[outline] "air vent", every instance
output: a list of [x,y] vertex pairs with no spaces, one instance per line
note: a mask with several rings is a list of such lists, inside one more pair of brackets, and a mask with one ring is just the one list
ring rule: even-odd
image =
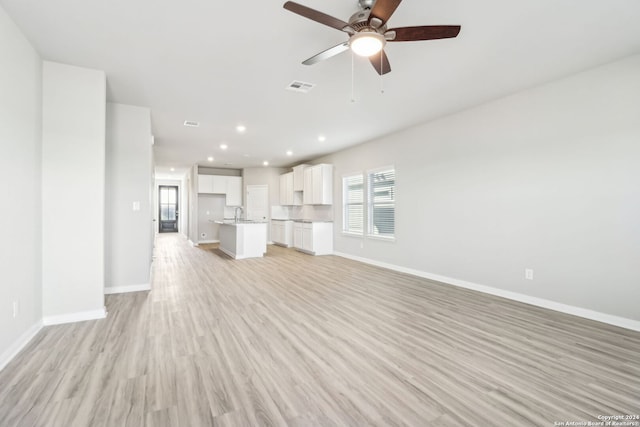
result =
[[193,121],[185,121],[184,124],[184,126],[191,127],[199,127],[199,122]]
[[303,93],[307,93],[316,86],[314,84],[297,81],[294,81],[288,85],[286,89],[294,91]]

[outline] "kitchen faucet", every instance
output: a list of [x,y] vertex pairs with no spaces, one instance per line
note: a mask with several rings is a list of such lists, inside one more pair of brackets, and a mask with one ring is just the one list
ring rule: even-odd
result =
[[235,208],[235,212],[234,217],[235,222],[238,222],[240,218],[238,215],[238,210],[240,210],[241,214],[241,216],[244,212],[243,208],[240,206],[239,206]]

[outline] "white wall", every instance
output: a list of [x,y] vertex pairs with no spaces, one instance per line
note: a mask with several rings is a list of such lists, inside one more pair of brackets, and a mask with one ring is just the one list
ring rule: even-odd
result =
[[[640,268],[640,55],[629,58],[385,137],[317,160],[335,164],[335,251],[350,255],[547,300],[628,319],[640,320]],[[397,177],[396,230],[397,240],[393,242],[348,237],[341,234],[342,210],[341,178],[344,174],[395,164]],[[534,268],[534,281],[524,280],[524,268]]]
[[[0,136],[0,180],[2,187],[0,202],[0,222],[3,226],[2,237],[0,241],[0,269],[2,276],[0,283],[0,369],[38,328],[42,314],[41,275],[41,181],[42,69],[41,59],[1,7],[0,9]],[[13,301],[19,302],[19,314],[13,318]]]
[[[151,122],[150,110],[146,108],[112,103],[108,103],[106,111],[106,210],[105,225],[106,229],[105,244],[105,292],[111,293],[115,292],[149,287],[150,281],[151,250],[150,245],[153,215],[151,206],[152,172]],[[139,210],[134,210],[134,203],[139,204]]]
[[[231,217],[234,208],[227,208],[225,204],[226,202],[226,196],[222,194],[198,194],[198,243],[211,243],[219,241],[219,233],[220,225],[210,222],[210,220],[216,221],[220,221],[227,217]],[[227,212],[229,216],[224,213]]]
[[105,192],[105,129],[106,81],[104,72],[45,61],[43,67],[42,186],[42,256],[43,312],[45,324],[100,317],[104,315],[104,292]]

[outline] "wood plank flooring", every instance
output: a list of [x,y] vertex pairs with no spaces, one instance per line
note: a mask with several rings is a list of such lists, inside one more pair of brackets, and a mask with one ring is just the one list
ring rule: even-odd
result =
[[18,357],[0,373],[0,426],[373,426],[553,426],[555,421],[596,421],[598,415],[640,414],[640,333],[634,332],[330,256],[314,257],[277,247],[269,247],[266,258],[234,261],[215,248],[192,248],[177,234],[164,234],[157,237],[152,292],[106,296],[107,319],[44,328]]

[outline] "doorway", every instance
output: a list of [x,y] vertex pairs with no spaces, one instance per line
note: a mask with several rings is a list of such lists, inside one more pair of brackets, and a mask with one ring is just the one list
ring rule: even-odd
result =
[[248,185],[246,192],[246,219],[256,221],[266,221],[269,216],[268,195],[268,185]]
[[159,186],[159,233],[170,232],[178,232],[179,201],[178,186]]

